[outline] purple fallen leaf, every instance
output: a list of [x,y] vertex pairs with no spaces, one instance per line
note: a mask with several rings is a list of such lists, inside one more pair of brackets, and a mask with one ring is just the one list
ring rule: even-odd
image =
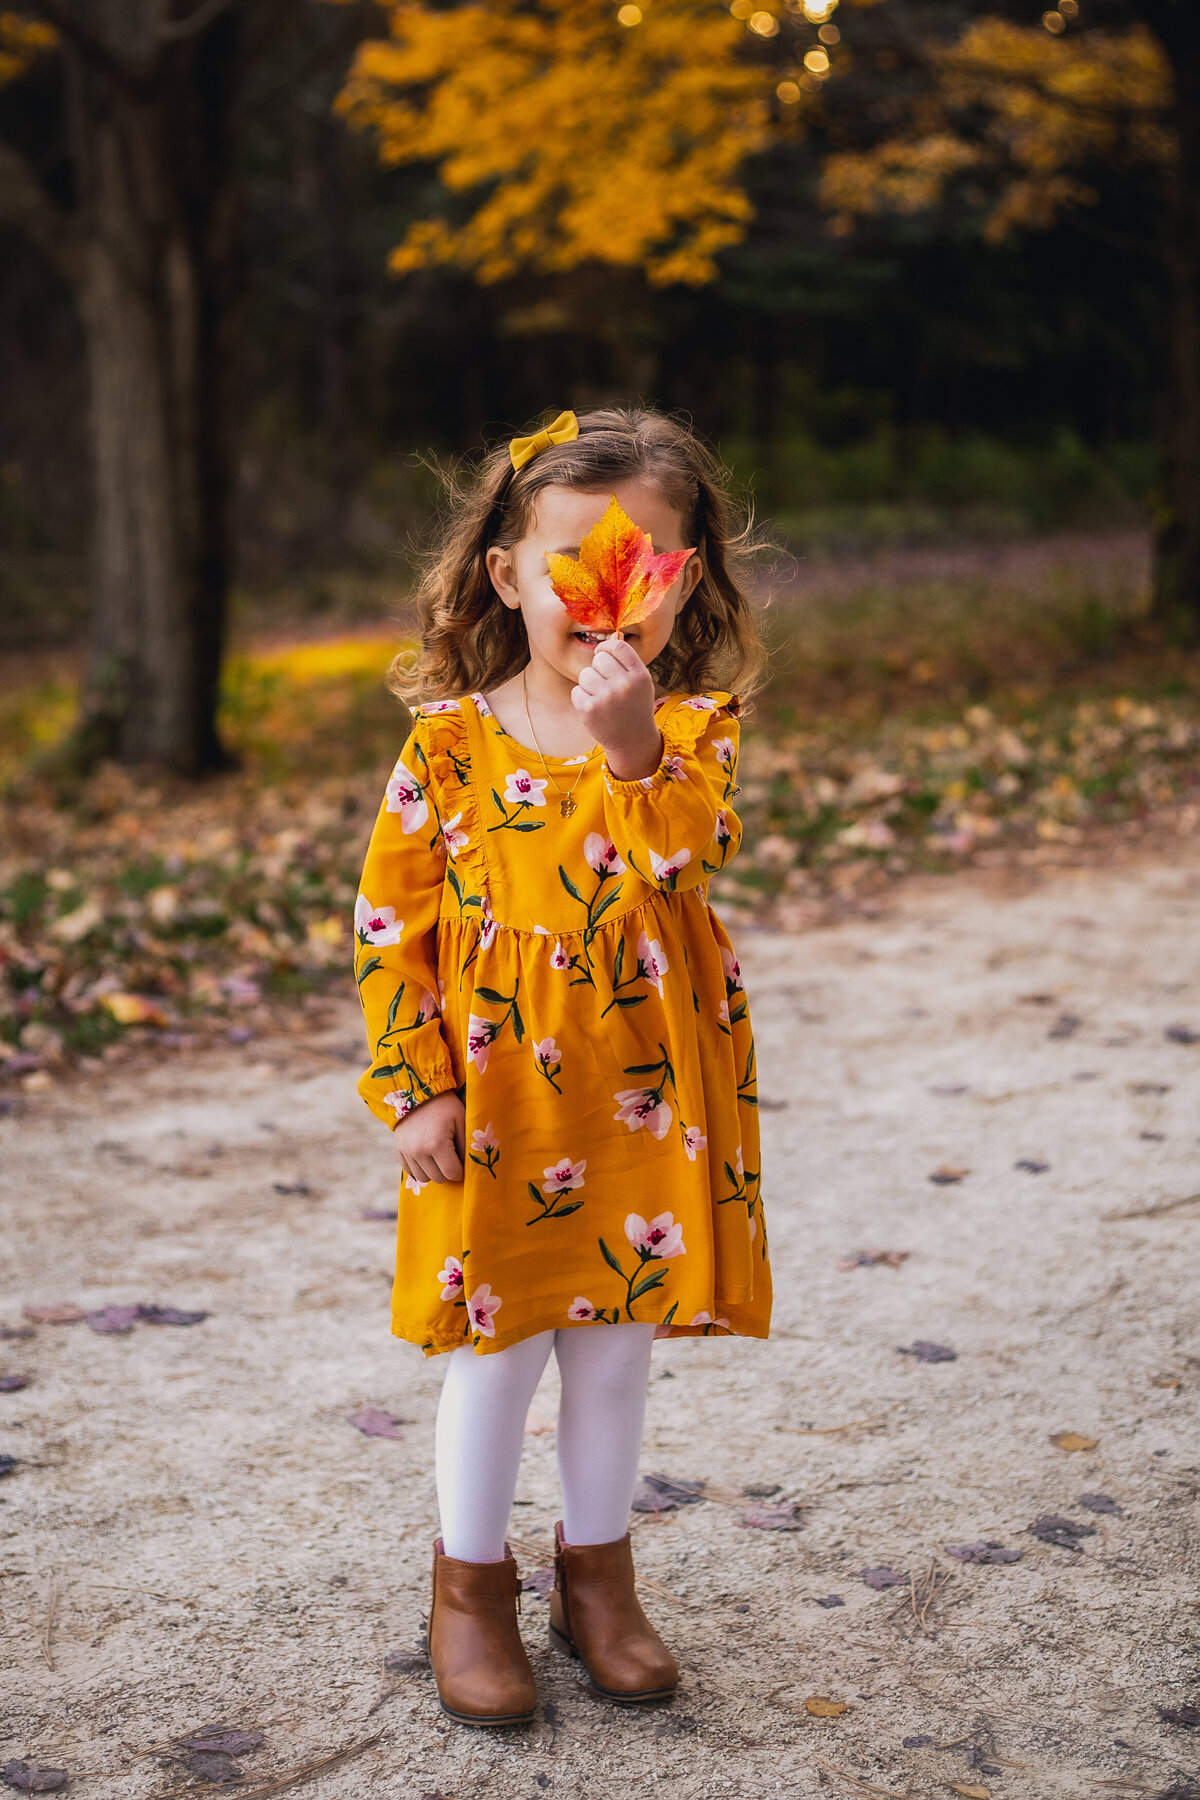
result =
[[699,1502],[704,1499],[704,1482],[679,1483],[659,1473],[646,1473],[640,1479],[632,1501],[632,1510],[641,1513],[656,1513]]
[[1164,1038],[1170,1042],[1189,1046],[1200,1042],[1200,1030],[1182,1025],[1171,1025],[1164,1030]]
[[22,1341],[32,1339],[37,1333],[32,1325],[20,1327],[15,1327],[0,1323],[0,1340],[9,1341]]
[[520,1585],[522,1592],[532,1592],[544,1598],[550,1593],[554,1586],[554,1568],[550,1566],[537,1571],[533,1575],[522,1578]]
[[234,1784],[243,1781],[243,1771],[233,1757],[221,1750],[193,1750],[188,1752],[184,1760],[189,1772],[206,1782],[218,1785]]
[[844,1606],[845,1602],[842,1596],[837,1594],[831,1594],[826,1596],[816,1598],[815,1603],[821,1607],[827,1609]]
[[90,1328],[98,1334],[125,1334],[131,1331],[139,1313],[138,1306],[109,1306],[86,1315],[86,1320]]
[[412,1422],[377,1408],[364,1407],[349,1418],[348,1422],[364,1435],[392,1439],[397,1439],[401,1436],[397,1426]]
[[910,1749],[924,1747],[934,1743],[934,1738],[927,1734],[919,1734],[902,1739],[902,1747]]
[[27,1073],[37,1072],[43,1065],[43,1058],[31,1052],[23,1052],[6,1059],[0,1066],[0,1075],[7,1077],[14,1077]]
[[1000,1542],[988,1540],[971,1544],[945,1545],[947,1553],[964,1562],[979,1564],[1012,1564],[1022,1559],[1023,1551],[1005,1548]]
[[883,1591],[898,1586],[906,1585],[909,1579],[907,1575],[898,1572],[886,1566],[882,1566],[862,1570],[861,1578],[867,1586],[877,1591]]
[[1059,1515],[1040,1515],[1028,1529],[1039,1541],[1076,1552],[1082,1550],[1078,1539],[1096,1534],[1096,1528],[1089,1525],[1081,1524]]
[[1047,1171],[1051,1165],[1045,1162],[1029,1158],[1018,1159],[1014,1166],[1016,1170],[1033,1174],[1039,1174]]
[[1200,1727],[1200,1707],[1188,1702],[1177,1708],[1158,1708],[1158,1716],[1164,1723],[1190,1728]]
[[226,1033],[227,1041],[237,1045],[244,1045],[253,1039],[256,1035],[252,1027],[242,1025],[230,1026]]
[[776,1506],[757,1506],[746,1509],[742,1514],[741,1522],[746,1527],[764,1530],[793,1531],[801,1529],[804,1524],[800,1502],[787,1502]]
[[262,1732],[215,1726],[177,1737],[171,1741],[179,1748],[199,1752],[220,1752],[231,1756],[248,1755],[260,1748],[264,1740]]
[[369,1207],[365,1207],[360,1210],[360,1219],[368,1221],[394,1222],[399,1218],[397,1209],[392,1209]]
[[1085,1493],[1079,1496],[1079,1504],[1094,1513],[1121,1515],[1121,1508],[1112,1498],[1106,1495],[1097,1493]]
[[897,1347],[898,1353],[912,1356],[921,1363],[937,1363],[957,1360],[957,1354],[951,1347],[924,1340],[917,1340],[909,1347]]
[[162,1307],[155,1305],[139,1305],[136,1310],[138,1319],[149,1324],[182,1327],[191,1326],[202,1322],[212,1315],[206,1310],[188,1311],[173,1307]]
[[422,1672],[428,1672],[430,1667],[427,1652],[396,1650],[385,1654],[383,1661],[384,1672],[390,1676],[397,1677]]
[[11,1787],[20,1791],[35,1793],[56,1791],[65,1786],[68,1780],[68,1772],[62,1769],[36,1766],[23,1761],[14,1760],[7,1763],[2,1772],[3,1780]]
[[14,1373],[12,1374],[0,1375],[0,1393],[4,1393],[20,1391],[30,1384],[32,1378],[29,1374]]
[[19,1465],[18,1459],[9,1454],[0,1454],[0,1479],[14,1474]]

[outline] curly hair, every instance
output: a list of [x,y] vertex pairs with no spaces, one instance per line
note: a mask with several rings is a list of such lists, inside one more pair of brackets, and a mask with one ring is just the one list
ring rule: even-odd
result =
[[515,472],[506,443],[491,449],[467,475],[447,476],[447,504],[416,593],[421,640],[417,654],[401,652],[390,665],[389,686],[407,704],[493,688],[518,673],[530,660],[523,615],[499,603],[488,574],[485,555],[491,546],[510,548],[525,535],[540,492],[551,485],[598,495],[631,478],[649,479],[678,513],[702,563],[703,575],[676,620],[670,640],[649,668],[662,689],[694,691],[716,687],[747,696],[756,686],[765,657],[752,607],[735,574],[753,551],[750,522],[737,517],[724,467],[684,421],[646,409],[604,407],[579,415],[577,439],[548,447]]

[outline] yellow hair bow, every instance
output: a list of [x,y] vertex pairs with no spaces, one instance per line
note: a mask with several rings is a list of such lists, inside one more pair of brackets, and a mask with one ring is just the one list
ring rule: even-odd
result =
[[578,422],[574,411],[563,411],[550,425],[531,435],[515,437],[510,441],[509,452],[514,470],[519,470],[537,455],[554,443],[565,443],[576,439],[579,434]]

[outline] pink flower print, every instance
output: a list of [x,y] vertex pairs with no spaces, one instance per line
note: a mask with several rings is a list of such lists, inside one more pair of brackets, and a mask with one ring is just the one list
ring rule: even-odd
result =
[[443,1268],[439,1271],[437,1279],[441,1286],[441,1300],[446,1301],[454,1301],[460,1297],[464,1284],[464,1273],[462,1261],[447,1254]]
[[490,1053],[490,1049],[501,1028],[501,1023],[472,1013],[468,1019],[467,1048],[468,1061],[473,1062],[481,1074],[485,1071]]
[[728,999],[724,999],[720,1003],[718,1010],[718,1015],[719,1021],[725,1025],[729,1025],[730,1021],[730,1012]]
[[699,695],[688,698],[683,704],[694,710],[705,712],[713,712],[717,710],[717,703],[708,696]]
[[493,1295],[489,1284],[481,1284],[469,1298],[467,1307],[469,1319],[474,1330],[484,1336],[495,1338],[494,1315],[502,1304],[501,1298]]
[[652,849],[649,853],[651,868],[655,880],[669,891],[673,889],[680,871],[691,859],[690,849],[683,848],[663,858],[659,856]]
[[390,907],[372,908],[365,895],[360,894],[356,902],[354,916],[355,931],[362,941],[375,947],[383,947],[397,944],[400,940],[405,921],[396,919],[395,909]]
[[443,822],[441,829],[446,848],[452,860],[456,857],[458,850],[469,846],[469,838],[466,832],[458,828],[463,815],[461,810],[448,820]]
[[475,1128],[472,1133],[472,1151],[477,1154],[483,1155],[490,1149],[498,1148],[498,1141],[493,1125],[491,1121],[482,1129]]
[[654,1138],[661,1140],[670,1129],[672,1118],[671,1108],[659,1095],[656,1090],[637,1088],[617,1092],[614,1096],[618,1100],[619,1110],[613,1119],[628,1125],[631,1132],[646,1127]]
[[735,1166],[736,1172],[739,1178],[744,1178],[743,1153],[742,1145],[738,1144],[735,1159]]
[[421,1024],[426,1023],[439,1014],[440,1009],[439,998],[426,988],[422,996],[417,1015],[417,1023]]
[[420,710],[425,714],[439,714],[451,711],[459,710],[459,701],[452,699],[437,701],[429,701],[422,703]]
[[561,1052],[553,1037],[546,1037],[534,1044],[535,1059],[540,1063],[548,1065],[561,1061]]
[[650,1221],[632,1212],[624,1221],[625,1236],[635,1250],[649,1258],[664,1260],[686,1254],[683,1238],[683,1226],[675,1222],[672,1213],[662,1213]]
[[417,1179],[407,1172],[402,1177],[403,1183],[414,1195],[419,1194],[427,1183]]
[[470,696],[476,705],[478,710],[483,717],[494,717],[492,711],[484,695],[480,692],[474,693]]
[[689,1160],[695,1162],[698,1151],[707,1148],[707,1137],[700,1132],[699,1127],[689,1126],[684,1129],[683,1134],[684,1149]]
[[567,1309],[567,1315],[569,1319],[577,1321],[587,1321],[596,1318],[596,1309],[590,1301],[583,1297],[577,1296]]
[[523,767],[507,774],[503,799],[507,804],[522,803],[538,806],[545,806],[545,790],[548,785],[548,779],[534,778]]
[[728,736],[713,740],[712,747],[718,763],[727,773],[731,772],[736,752],[736,748],[732,738]]
[[734,954],[728,949],[722,946],[720,951],[725,977],[727,996],[742,989],[743,985],[741,978],[740,963]]
[[584,844],[584,855],[589,867],[598,875],[619,875],[625,873],[627,865],[618,853],[612,840],[600,833],[594,832],[586,836]]
[[384,1102],[395,1110],[398,1119],[402,1119],[409,1113],[414,1110],[415,1104],[412,1094],[407,1091],[395,1090],[383,1096]]
[[549,929],[542,925],[534,923],[533,929],[534,935],[547,936],[551,936]]
[[570,960],[564,951],[560,940],[556,939],[553,948],[550,959],[551,967],[556,970],[568,970],[570,966]]
[[400,814],[402,832],[407,835],[413,833],[423,825],[428,817],[428,806],[423,787],[401,758],[397,760],[386,790],[386,811]]
[[479,931],[479,947],[480,951],[488,949],[494,940],[499,926],[493,915],[492,906],[489,897],[485,895],[482,900],[481,907],[481,921]]
[[688,777],[683,757],[677,753],[671,753],[664,757],[661,766],[668,779],[679,781],[687,781]]
[[714,1317],[706,1311],[702,1311],[693,1316],[690,1322],[691,1326],[714,1326],[718,1328],[731,1329],[729,1318],[722,1316]]
[[731,841],[732,833],[729,827],[726,810],[720,807],[716,813],[714,836],[717,843],[722,846]]
[[669,966],[661,945],[657,939],[651,939],[644,930],[639,937],[637,949],[639,971],[657,990],[661,998],[664,992],[662,976],[669,971]]
[[568,1157],[561,1157],[554,1166],[544,1169],[543,1191],[548,1194],[559,1193],[584,1186],[584,1171],[586,1167],[586,1159],[582,1159],[576,1164]]

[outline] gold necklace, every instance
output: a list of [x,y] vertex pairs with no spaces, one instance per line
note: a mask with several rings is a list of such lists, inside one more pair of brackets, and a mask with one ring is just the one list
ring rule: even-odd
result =
[[577,808],[577,802],[573,799],[574,790],[591,757],[591,751],[583,760],[570,789],[564,792],[549,768],[536,736],[528,704],[525,668],[522,668],[522,683],[523,701],[530,732],[546,776],[560,796],[559,807],[560,815],[564,818],[570,817]]

